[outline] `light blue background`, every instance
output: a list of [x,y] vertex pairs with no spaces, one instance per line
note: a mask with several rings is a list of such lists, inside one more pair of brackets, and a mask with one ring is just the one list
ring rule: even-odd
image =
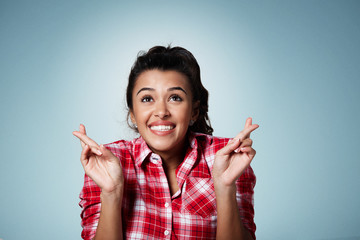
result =
[[79,161],[80,145],[71,133],[81,123],[86,124],[89,135],[102,144],[122,138],[129,139],[135,135],[127,128],[124,96],[128,73],[139,50],[146,50],[156,44],[180,45],[192,51],[201,66],[203,82],[210,92],[210,115],[216,135],[232,137],[242,129],[246,118],[251,115],[260,128],[253,134],[254,146],[258,153],[252,164],[258,179],[255,193],[257,239],[360,239],[360,157],[359,153],[360,115],[360,1],[183,1],[179,3],[163,0],[143,1],[14,1],[0,1],[0,107],[1,113],[0,136],[0,237],[5,240],[20,239],[79,239],[81,231],[78,202],[83,179],[83,171]]

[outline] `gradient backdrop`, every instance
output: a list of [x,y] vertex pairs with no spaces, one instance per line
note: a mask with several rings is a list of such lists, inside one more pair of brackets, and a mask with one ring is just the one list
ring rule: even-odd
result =
[[100,143],[107,143],[121,138],[130,139],[135,136],[126,126],[125,92],[127,77],[138,52],[156,45],[180,45],[192,51],[201,66],[203,82],[210,92],[210,115],[216,136],[232,137],[241,131],[249,115],[261,126],[252,136],[258,153],[252,164],[257,176],[255,204],[258,239],[360,239],[360,156],[359,152],[360,116],[360,1],[184,1],[180,3],[162,0],[144,1],[15,1],[0,1],[0,122],[0,238],[7,240],[30,239],[80,239],[80,211],[78,195],[83,183],[83,170],[79,161],[80,144],[71,134],[81,122],[86,125],[89,135]]

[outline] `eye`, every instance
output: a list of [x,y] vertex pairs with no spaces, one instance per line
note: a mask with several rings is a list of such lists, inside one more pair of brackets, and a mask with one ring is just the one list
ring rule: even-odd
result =
[[180,102],[183,100],[179,95],[172,95],[169,100],[171,101],[175,101]]
[[153,100],[154,99],[150,96],[145,96],[141,98],[141,102],[152,102]]

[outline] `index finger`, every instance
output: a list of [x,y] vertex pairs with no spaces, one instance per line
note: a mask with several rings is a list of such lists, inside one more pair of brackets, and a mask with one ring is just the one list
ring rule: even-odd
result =
[[250,127],[248,126],[252,125],[252,119],[253,118],[249,117],[246,119],[245,126],[246,127]]
[[[80,124],[79,128],[79,132],[85,134],[86,136],[86,130],[84,125],[82,124]],[[84,148],[86,144],[81,140],[80,141],[82,148]]]
[[245,139],[250,137],[250,133],[252,132],[260,126],[257,124],[253,124],[249,123],[251,124],[246,124],[245,127],[235,138],[240,140],[241,143],[244,139]]
[[87,135],[83,133],[78,131],[74,131],[73,134],[73,135],[77,137],[85,144],[90,146],[91,147],[95,147],[99,149],[100,148],[98,144],[93,140],[87,136]]
[[[248,117],[245,123],[245,125],[244,129],[250,127],[252,124],[252,118],[250,117]],[[245,138],[243,139],[248,138],[250,137],[250,133],[244,137]]]

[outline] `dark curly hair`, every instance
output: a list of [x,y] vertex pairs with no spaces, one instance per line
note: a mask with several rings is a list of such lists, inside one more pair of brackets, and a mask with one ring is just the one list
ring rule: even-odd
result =
[[129,122],[130,113],[133,109],[133,102],[132,95],[135,83],[140,74],[145,71],[155,69],[163,71],[172,70],[184,74],[187,78],[190,84],[193,97],[193,102],[199,101],[199,115],[196,121],[189,129],[194,132],[209,134],[211,135],[213,131],[208,115],[208,92],[202,84],[200,74],[200,68],[193,54],[187,50],[181,47],[173,47],[156,46],[151,48],[148,52],[141,51],[138,55],[129,75],[128,84],[126,92],[126,96],[128,111],[128,125],[137,132],[137,128]]

